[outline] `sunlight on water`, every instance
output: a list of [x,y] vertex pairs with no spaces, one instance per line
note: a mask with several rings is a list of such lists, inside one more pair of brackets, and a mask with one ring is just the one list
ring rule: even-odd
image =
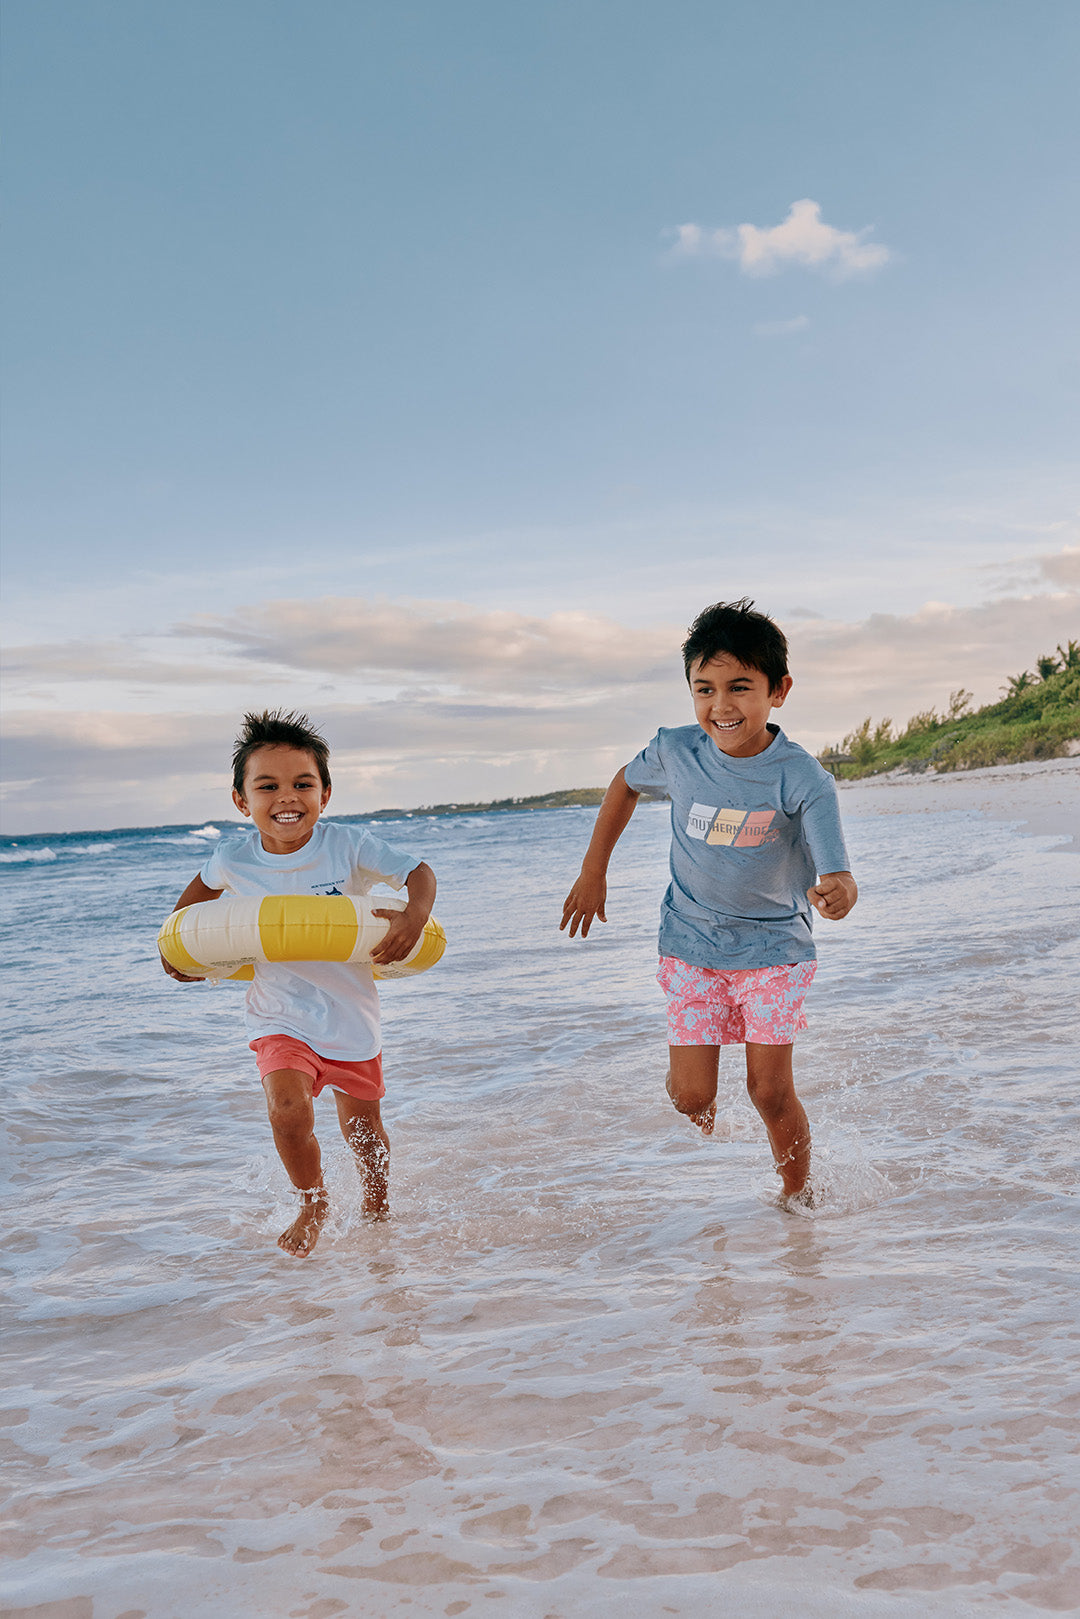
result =
[[854,818],[848,827],[864,898],[847,924],[818,927],[822,961],[795,1057],[814,1136],[813,1207],[784,1206],[736,1051],[725,1052],[714,1135],[707,1140],[666,1102],[663,1001],[655,984],[655,922],[666,869],[666,813],[639,810],[615,859],[607,927],[572,945],[554,927],[592,820],[587,810],[385,823],[381,834],[425,854],[438,871],[448,954],[430,975],[383,986],[393,1218],[376,1224],[360,1214],[360,1179],[329,1102],[319,1108],[332,1213],[311,1261],[286,1260],[275,1242],[298,1208],[273,1150],[235,986],[176,986],[154,961],[156,927],[217,836],[215,826],[22,841],[1,851],[7,900],[6,1259],[10,1277],[6,1433],[8,1608],[62,1619],[500,1615],[537,1619],[730,1615],[873,1618],[1076,1612],[1075,1339],[1077,878],[1080,863],[1044,839],[958,811]]

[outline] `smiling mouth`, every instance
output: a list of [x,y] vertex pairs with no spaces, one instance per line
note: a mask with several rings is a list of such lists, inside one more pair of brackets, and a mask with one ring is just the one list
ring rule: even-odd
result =
[[721,730],[728,731],[734,730],[744,722],[740,719],[732,722],[723,722],[715,721],[713,722],[716,728]]
[[281,812],[272,816],[275,823],[287,825],[294,824],[302,819],[302,815],[298,812]]

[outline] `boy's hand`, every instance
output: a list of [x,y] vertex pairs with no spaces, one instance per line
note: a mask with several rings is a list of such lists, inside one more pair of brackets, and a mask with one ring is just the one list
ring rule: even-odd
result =
[[572,939],[580,928],[582,938],[587,937],[594,918],[606,923],[606,879],[602,876],[589,876],[583,871],[573,886],[564,903],[560,931],[569,926],[569,934]]
[[824,918],[838,920],[846,916],[857,902],[858,890],[854,879],[850,872],[837,872],[820,875],[817,884],[806,892],[811,903]]
[[376,966],[385,966],[404,959],[419,941],[430,913],[420,914],[409,907],[404,911],[393,909],[374,909],[371,915],[389,919],[390,925],[384,937],[371,951],[371,963]]
[[167,975],[180,982],[205,982],[204,978],[184,974],[167,961],[159,950],[159,956],[163,969]]

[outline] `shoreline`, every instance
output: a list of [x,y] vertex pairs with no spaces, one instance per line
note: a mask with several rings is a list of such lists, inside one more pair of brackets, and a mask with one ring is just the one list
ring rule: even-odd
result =
[[[948,809],[972,809],[993,819],[1026,823],[1026,835],[1055,835],[1073,840],[1062,846],[1080,852],[1080,754],[1045,760],[1023,761],[968,770],[914,773],[903,769],[836,783],[842,806],[869,814],[916,813]],[[411,809],[389,808],[328,815],[328,819],[357,822],[500,813],[520,814],[536,810],[597,807],[605,792],[604,787],[559,790],[545,794],[483,802],[418,806]],[[111,836],[186,833],[196,828],[196,822],[159,825],[1,833],[0,842],[12,846],[54,838],[102,839]],[[215,817],[212,824],[238,828],[246,824],[228,817]],[[642,793],[642,801],[664,802],[664,794]]]
[[993,820],[1023,823],[1025,835],[1069,838],[1058,847],[1063,851],[1080,853],[1080,757],[1072,756],[1047,760],[1027,761],[962,771],[914,774],[899,770],[879,776],[836,782],[842,810],[873,815],[928,813],[952,809],[972,810]]

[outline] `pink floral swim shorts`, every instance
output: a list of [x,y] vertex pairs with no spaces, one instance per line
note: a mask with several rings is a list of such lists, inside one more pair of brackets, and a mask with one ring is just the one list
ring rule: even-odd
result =
[[802,1010],[804,998],[816,971],[816,961],[749,969],[723,970],[687,964],[674,957],[661,957],[657,978],[666,995],[670,1046],[718,1046],[732,1044],[788,1045],[807,1024]]

